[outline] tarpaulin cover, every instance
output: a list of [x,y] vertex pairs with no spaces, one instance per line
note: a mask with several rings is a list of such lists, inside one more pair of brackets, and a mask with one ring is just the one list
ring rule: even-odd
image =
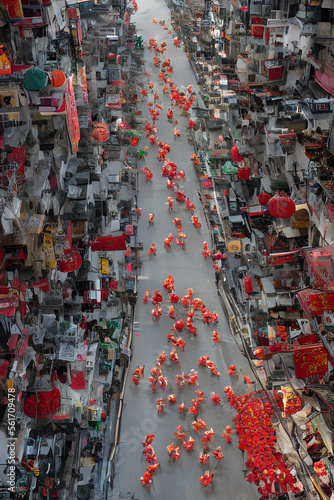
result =
[[32,67],[25,73],[23,82],[26,89],[32,91],[38,91],[43,89],[47,86],[48,82],[48,76],[46,73],[35,67]]
[[60,407],[61,397],[60,391],[55,388],[50,391],[46,392],[38,392],[38,403],[36,400],[36,395],[32,394],[25,399],[24,404],[24,411],[30,418],[35,418],[36,414],[36,405],[37,407],[37,418],[48,418],[59,410]]
[[238,173],[238,167],[234,166],[230,161],[226,161],[222,169],[222,173],[225,174],[233,174]]
[[120,235],[122,236],[114,236],[116,237],[109,236],[97,238],[93,241],[89,243],[92,251],[111,251],[126,250],[126,244],[127,238],[125,234]]
[[71,374],[71,378],[72,382],[71,387],[73,390],[82,390],[86,389],[86,381],[84,372],[80,372],[72,371]]

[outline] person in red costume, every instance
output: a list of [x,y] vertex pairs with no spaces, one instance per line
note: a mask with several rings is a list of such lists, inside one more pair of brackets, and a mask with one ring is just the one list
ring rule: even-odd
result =
[[210,471],[205,471],[205,474],[199,478],[199,480],[202,484],[204,486],[208,486],[211,482],[213,478],[213,473],[208,472]]
[[195,442],[193,438],[191,437],[189,437],[188,440],[184,440],[183,443],[183,447],[188,451],[192,451]]
[[154,434],[148,434],[145,439],[142,443],[143,446],[145,447],[152,444],[153,440],[155,436]]

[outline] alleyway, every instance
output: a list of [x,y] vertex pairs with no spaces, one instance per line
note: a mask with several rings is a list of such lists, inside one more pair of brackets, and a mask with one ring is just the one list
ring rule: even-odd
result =
[[[183,50],[173,46],[173,35],[159,25],[152,23],[152,19],[164,19],[170,27],[169,12],[162,0],[142,0],[135,18],[138,35],[142,35],[145,43],[145,67],[139,79],[147,90],[149,82],[153,83],[162,108],[157,124],[159,139],[170,144],[171,150],[167,157],[185,171],[185,181],[179,181],[180,186],[195,205],[195,212],[203,226],[196,230],[191,223],[191,214],[182,202],[174,201],[173,210],[168,210],[167,197],[176,195],[166,188],[166,178],[161,175],[162,162],[157,161],[158,146],[150,144],[143,132],[139,147],[149,146],[149,154],[138,167],[148,166],[153,174],[152,182],[147,182],[144,174],[139,172],[138,181],[139,193],[138,206],[143,209],[138,228],[138,241],[143,242],[144,250],[139,254],[142,265],[140,271],[133,343],[133,353],[130,368],[131,374],[137,365],[145,364],[145,373],[137,387],[128,376],[122,419],[120,440],[112,498],[127,498],[127,492],[137,499],[154,498],[179,500],[208,498],[230,500],[252,500],[257,498],[254,488],[245,481],[243,453],[238,449],[238,442],[234,431],[231,445],[227,445],[222,435],[227,424],[234,429],[232,420],[234,413],[230,408],[223,388],[230,384],[238,396],[248,390],[242,375],[250,375],[244,359],[233,339],[216,292],[214,270],[210,259],[204,260],[202,256],[202,243],[207,240],[210,248],[210,237],[197,191],[198,183],[190,157],[194,151],[186,137],[188,118],[181,115],[181,110],[176,107],[172,108],[181,133],[181,138],[174,138],[172,124],[167,121],[166,112],[170,105],[170,98],[164,94],[158,78],[159,70],[152,64],[153,53],[147,50],[148,40],[152,36],[167,43],[167,49],[163,56],[170,58],[174,71],[170,76],[177,87],[191,85],[196,90],[196,81]],[[161,285],[170,273],[174,279],[175,291],[181,298],[191,286],[195,297],[200,297],[208,309],[219,313],[219,322],[215,325],[204,325],[200,317],[193,322],[197,329],[196,338],[185,330],[181,334],[186,343],[184,351],[178,350],[181,366],[163,364],[162,371],[170,383],[164,392],[160,387],[154,395],[147,380],[159,354],[164,350],[167,358],[173,347],[165,339],[174,321],[167,316],[171,301]],[[196,433],[192,427],[193,415],[187,411],[196,395],[195,390],[204,391],[205,399],[197,417],[203,419],[215,432],[214,442],[209,445],[210,458],[207,465],[201,465],[197,458],[202,452],[202,432]],[[139,482],[147,464],[144,459],[142,442],[148,433],[156,434],[153,445],[161,467],[154,476],[150,491]],[[152,294],[159,289],[164,297],[162,318],[153,324],[151,316],[152,303],[143,304],[144,293],[148,288]],[[170,251],[164,248],[163,241],[172,232],[175,238],[177,232],[172,220],[179,216],[187,238],[183,249],[173,241]],[[175,375],[184,372],[188,374],[191,369],[198,370],[198,387],[186,384],[182,389],[175,384]],[[180,423],[187,435],[196,439],[193,452],[187,452],[173,433]],[[198,366],[198,359],[206,353],[216,365],[221,377],[213,376],[206,367]],[[166,447],[173,442],[181,446],[179,462],[170,463]],[[215,474],[213,481],[207,488],[202,488],[198,478],[208,469]],[[151,122],[146,99],[139,106],[144,122]],[[176,318],[185,321],[188,313],[181,305],[176,305]],[[226,373],[231,363],[235,364],[240,374],[237,380]],[[164,396],[165,408],[162,415],[157,415],[156,400]],[[212,453],[220,445],[225,458],[218,463],[213,457]],[[223,404],[215,406],[211,400],[212,390],[220,395]],[[216,345],[212,340],[212,332],[216,328],[222,337]],[[157,246],[157,257],[147,255],[152,242]],[[167,405],[168,394],[176,394],[176,405]],[[154,225],[148,223],[148,213],[154,213]],[[181,414],[177,408],[184,401],[186,410]],[[144,76],[145,69],[151,76]]]

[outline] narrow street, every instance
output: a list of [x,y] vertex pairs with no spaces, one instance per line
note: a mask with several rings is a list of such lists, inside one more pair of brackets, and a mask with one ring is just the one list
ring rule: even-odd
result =
[[[171,145],[171,150],[167,157],[185,171],[185,181],[179,181],[180,187],[195,205],[195,212],[203,227],[196,230],[191,221],[191,212],[186,209],[185,204],[177,201],[174,193],[166,188],[166,178],[161,175],[162,162],[157,160],[158,146],[151,145],[143,132],[137,149],[149,146],[149,154],[137,166],[142,169],[146,164],[153,173],[153,180],[148,183],[144,174],[139,171],[138,180],[139,197],[137,206],[143,208],[138,227],[138,241],[143,243],[144,248],[139,257],[141,261],[130,370],[132,374],[137,365],[145,364],[145,373],[136,387],[131,380],[132,376],[128,376],[121,425],[120,442],[116,463],[112,498],[131,498],[143,500],[152,497],[161,499],[194,500],[205,498],[235,500],[252,500],[258,498],[254,487],[245,480],[245,458],[239,449],[232,419],[234,415],[223,389],[230,384],[237,395],[247,393],[247,385],[243,383],[243,375],[251,375],[246,363],[233,339],[216,290],[214,270],[211,259],[203,260],[202,245],[205,240],[211,249],[211,239],[197,191],[199,187],[194,168],[190,159],[194,151],[186,136],[188,118],[181,115],[181,108],[172,107],[182,137],[174,138],[173,126],[167,119],[166,112],[170,105],[170,98],[164,94],[158,77],[159,69],[153,65],[153,53],[147,49],[149,37],[156,37],[160,43],[167,41],[167,49],[160,59],[169,57],[174,71],[170,77],[177,87],[192,85],[193,90],[198,91],[195,78],[183,49],[173,47],[173,35],[158,24],[153,24],[152,19],[165,20],[167,26],[171,27],[169,11],[162,0],[142,0],[134,19],[138,33],[144,38],[145,54],[145,66],[137,81],[143,84],[149,95],[137,106],[142,112],[143,122],[151,122],[147,101],[150,96],[148,86],[151,81],[159,97],[159,103],[163,108],[156,123],[159,139]],[[154,395],[147,380],[162,350],[168,357],[173,348],[166,338],[175,320],[168,318],[170,300],[162,285],[169,274],[174,278],[175,293],[180,297],[187,294],[187,288],[192,287],[195,297],[200,297],[207,308],[220,314],[218,324],[205,325],[199,315],[194,322],[198,332],[195,337],[185,330],[180,334],[186,343],[184,351],[177,350],[181,364],[179,368],[168,359],[161,368],[170,383],[164,392],[159,386]],[[196,396],[195,390],[204,391],[204,400],[197,416],[215,430],[214,440],[209,445],[210,458],[207,465],[199,464],[198,456],[203,453],[202,444],[203,431],[197,432],[191,427],[195,416],[187,410]],[[140,479],[146,467],[142,443],[148,433],[155,434],[153,444],[160,467],[154,475],[150,490],[141,485]],[[148,288],[152,294],[159,289],[164,299],[162,305],[163,313],[161,319],[153,323],[151,315],[152,303],[143,304],[144,293]],[[173,242],[170,249],[164,249],[164,239],[172,232],[175,239],[177,232],[173,222],[174,217],[180,218],[187,238],[183,248]],[[183,387],[176,386],[175,375],[184,372],[188,374],[193,369],[198,371],[198,387],[187,384]],[[188,453],[174,433],[180,424],[187,436],[195,439],[194,449]],[[214,376],[205,366],[198,366],[199,357],[207,354],[217,367],[220,377]],[[172,443],[180,447],[181,458],[171,464],[166,447]],[[214,473],[213,482],[207,487],[202,487],[199,478],[207,470]],[[227,425],[231,425],[233,432],[232,442],[229,446],[221,435]],[[175,306],[177,320],[186,321],[187,313],[180,303]],[[218,462],[211,453],[220,445],[225,458]],[[165,408],[162,414],[157,415],[156,400],[164,397]],[[237,379],[226,373],[231,363],[235,365],[239,375]],[[216,406],[210,399],[213,391],[221,397],[221,404]],[[148,250],[153,242],[157,248],[157,256],[148,256]],[[221,337],[216,345],[212,339],[212,330],[218,330]],[[176,405],[169,405],[166,398],[171,394],[176,394]],[[169,212],[167,201],[168,196],[174,196],[173,210]],[[148,223],[148,213],[154,213],[154,225]],[[178,407],[184,401],[185,411],[180,413]]]

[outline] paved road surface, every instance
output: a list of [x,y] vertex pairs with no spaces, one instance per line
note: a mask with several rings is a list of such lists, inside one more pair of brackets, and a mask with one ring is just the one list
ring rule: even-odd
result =
[[[194,90],[197,86],[184,51],[173,46],[173,36],[160,26],[152,23],[152,18],[165,20],[170,27],[169,12],[162,0],[140,0],[135,20],[139,34],[143,36],[145,43],[146,70],[151,73],[150,77],[143,75],[142,80],[147,85],[151,80],[160,97],[159,103],[164,107],[157,122],[159,139],[171,144],[171,153],[167,156],[186,172],[185,181],[180,184],[194,204],[202,225],[202,230],[195,230],[190,219],[191,215],[180,202],[175,201],[172,213],[168,211],[167,198],[171,193],[166,187],[166,178],[161,176],[162,163],[157,160],[157,146],[149,145],[149,154],[140,166],[148,165],[153,173],[153,182],[146,182],[144,174],[139,174],[139,197],[138,206],[144,208],[139,223],[139,240],[145,244],[140,256],[142,261],[135,321],[131,373],[138,364],[145,364],[145,374],[138,387],[134,385],[129,377],[126,389],[114,488],[111,498],[133,498],[143,500],[149,498],[184,500],[196,500],[205,498],[231,500],[255,500],[259,496],[244,478],[244,461],[234,432],[231,446],[227,445],[221,435],[226,425],[233,426],[232,419],[233,415],[224,393],[225,385],[232,385],[237,395],[246,392],[247,388],[243,383],[243,374],[250,375],[243,357],[234,342],[216,292],[212,262],[203,260],[202,253],[202,241],[210,241],[210,237],[196,190],[198,186],[195,173],[190,159],[193,150],[186,140],[187,117],[181,117],[179,108],[173,108],[181,131],[181,138],[175,139],[173,135],[173,126],[166,120],[166,111],[170,104],[169,98],[163,94],[158,78],[159,70],[152,65],[153,53],[147,50],[148,39],[152,36],[167,42],[166,57],[170,58],[174,68],[171,78],[177,86],[192,84]],[[169,380],[169,386],[165,392],[160,389],[153,395],[147,380],[158,356],[164,349],[167,355],[172,349],[166,338],[173,323],[168,316],[169,298],[165,298],[163,304],[163,316],[158,323],[153,323],[151,317],[152,303],[143,304],[143,297],[146,289],[163,291],[162,283],[169,273],[175,278],[175,292],[181,297],[187,293],[187,288],[192,287],[196,296],[201,298],[210,311],[218,311],[219,323],[214,327],[205,325],[198,319],[194,324],[198,329],[196,338],[185,331],[181,334],[186,343],[184,352],[179,352],[181,368],[163,365],[163,373]],[[193,415],[189,412],[182,416],[177,409],[182,402],[189,408],[198,388],[205,392],[205,400],[199,415],[215,432],[214,442],[210,446],[211,454],[220,444],[225,457],[218,465],[212,454],[207,466],[199,464],[198,457],[202,451],[201,441],[202,433],[196,433],[192,428]],[[147,464],[142,456],[142,441],[149,432],[155,434],[153,445],[162,468],[155,475],[150,491],[141,485],[140,478]],[[188,436],[192,436],[196,442],[192,452],[181,449],[181,457],[177,463],[169,463],[166,446],[179,441],[173,433],[181,423]],[[188,236],[184,250],[175,244],[169,252],[164,249],[163,240],[171,232],[177,234],[172,221],[176,216],[181,218],[184,232]],[[199,371],[199,388],[189,385],[180,389],[175,383],[175,375],[183,371],[189,373],[192,368]],[[174,406],[166,405],[162,416],[157,416],[156,399],[176,393],[177,402]],[[208,354],[221,373],[220,378],[212,375],[206,367],[198,367],[199,356]],[[214,473],[214,480],[208,487],[202,488],[198,478],[208,469]],[[237,366],[240,374],[238,379],[231,378],[226,372],[231,362]],[[210,397],[212,390],[220,395],[224,403],[220,406],[214,406]],[[149,257],[147,253],[151,242],[157,245],[157,257]],[[220,332],[221,339],[217,346],[212,340],[212,332],[215,328]],[[177,318],[186,320],[185,310],[179,305]],[[148,108],[145,101],[139,107],[149,119]],[[153,227],[148,224],[148,215],[151,211],[155,215]],[[143,148],[148,142],[144,136],[140,144]]]

